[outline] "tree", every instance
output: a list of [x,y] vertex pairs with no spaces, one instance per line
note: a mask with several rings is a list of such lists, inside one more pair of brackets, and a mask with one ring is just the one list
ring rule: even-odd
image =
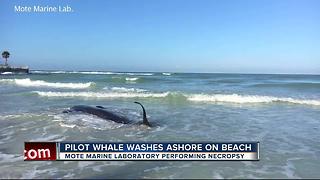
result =
[[10,54],[8,51],[3,51],[2,56],[4,59],[5,57],[5,65],[7,66],[8,65],[7,60],[9,58]]

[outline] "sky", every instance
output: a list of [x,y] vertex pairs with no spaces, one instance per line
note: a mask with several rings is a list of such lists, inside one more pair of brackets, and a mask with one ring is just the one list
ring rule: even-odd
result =
[[[127,71],[136,72],[201,72],[224,73],[289,73],[320,74],[320,0],[314,0],[40,0],[0,0],[0,51],[7,50],[11,53],[9,63],[13,65],[28,65],[30,69],[55,70]],[[15,12],[14,6],[70,6],[74,12],[64,13]]]

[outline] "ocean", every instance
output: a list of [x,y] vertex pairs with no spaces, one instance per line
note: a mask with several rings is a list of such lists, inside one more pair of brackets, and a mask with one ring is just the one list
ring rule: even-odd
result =
[[[123,72],[32,71],[27,75],[15,75],[8,73],[0,75],[0,178],[198,178],[316,178],[320,176],[320,75],[230,74],[181,73]],[[231,141],[260,141],[260,161],[143,161],[97,161],[77,162],[65,161],[53,162],[45,161],[23,162],[24,141],[110,141],[114,142],[135,141],[210,141],[214,142]],[[144,126],[118,124],[85,114],[66,114],[61,112],[75,105],[101,105],[137,122],[142,120],[141,108],[133,101],[139,101],[145,106],[149,120],[156,127],[148,128]]]

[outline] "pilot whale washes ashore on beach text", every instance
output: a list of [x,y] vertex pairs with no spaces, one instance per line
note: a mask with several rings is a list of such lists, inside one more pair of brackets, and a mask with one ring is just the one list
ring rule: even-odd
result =
[[14,11],[17,12],[27,12],[25,13],[32,12],[46,13],[50,12],[48,13],[54,12],[52,13],[59,12],[66,13],[70,12],[74,12],[73,11],[72,7],[68,6],[69,5],[63,6],[39,6],[41,5],[33,6],[25,6],[15,5],[14,7]]

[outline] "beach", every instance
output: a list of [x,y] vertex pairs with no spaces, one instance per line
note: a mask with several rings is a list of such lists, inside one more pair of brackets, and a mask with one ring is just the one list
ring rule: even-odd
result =
[[[315,178],[320,176],[320,132],[320,75],[278,74],[245,74],[199,73],[143,72],[64,71],[33,70],[30,74],[0,74],[0,178],[198,178]],[[260,161],[235,161],[231,162],[221,161],[170,161],[166,162],[148,161],[143,162],[129,161],[48,162],[50,161],[23,162],[23,149],[25,141],[107,141],[114,142],[137,141],[141,142],[170,141],[260,141]],[[139,101],[145,106],[149,121],[156,125],[151,128],[129,124],[120,124],[84,114],[66,114],[61,112],[75,105],[103,106],[135,122],[142,121],[141,108],[133,101]]]

